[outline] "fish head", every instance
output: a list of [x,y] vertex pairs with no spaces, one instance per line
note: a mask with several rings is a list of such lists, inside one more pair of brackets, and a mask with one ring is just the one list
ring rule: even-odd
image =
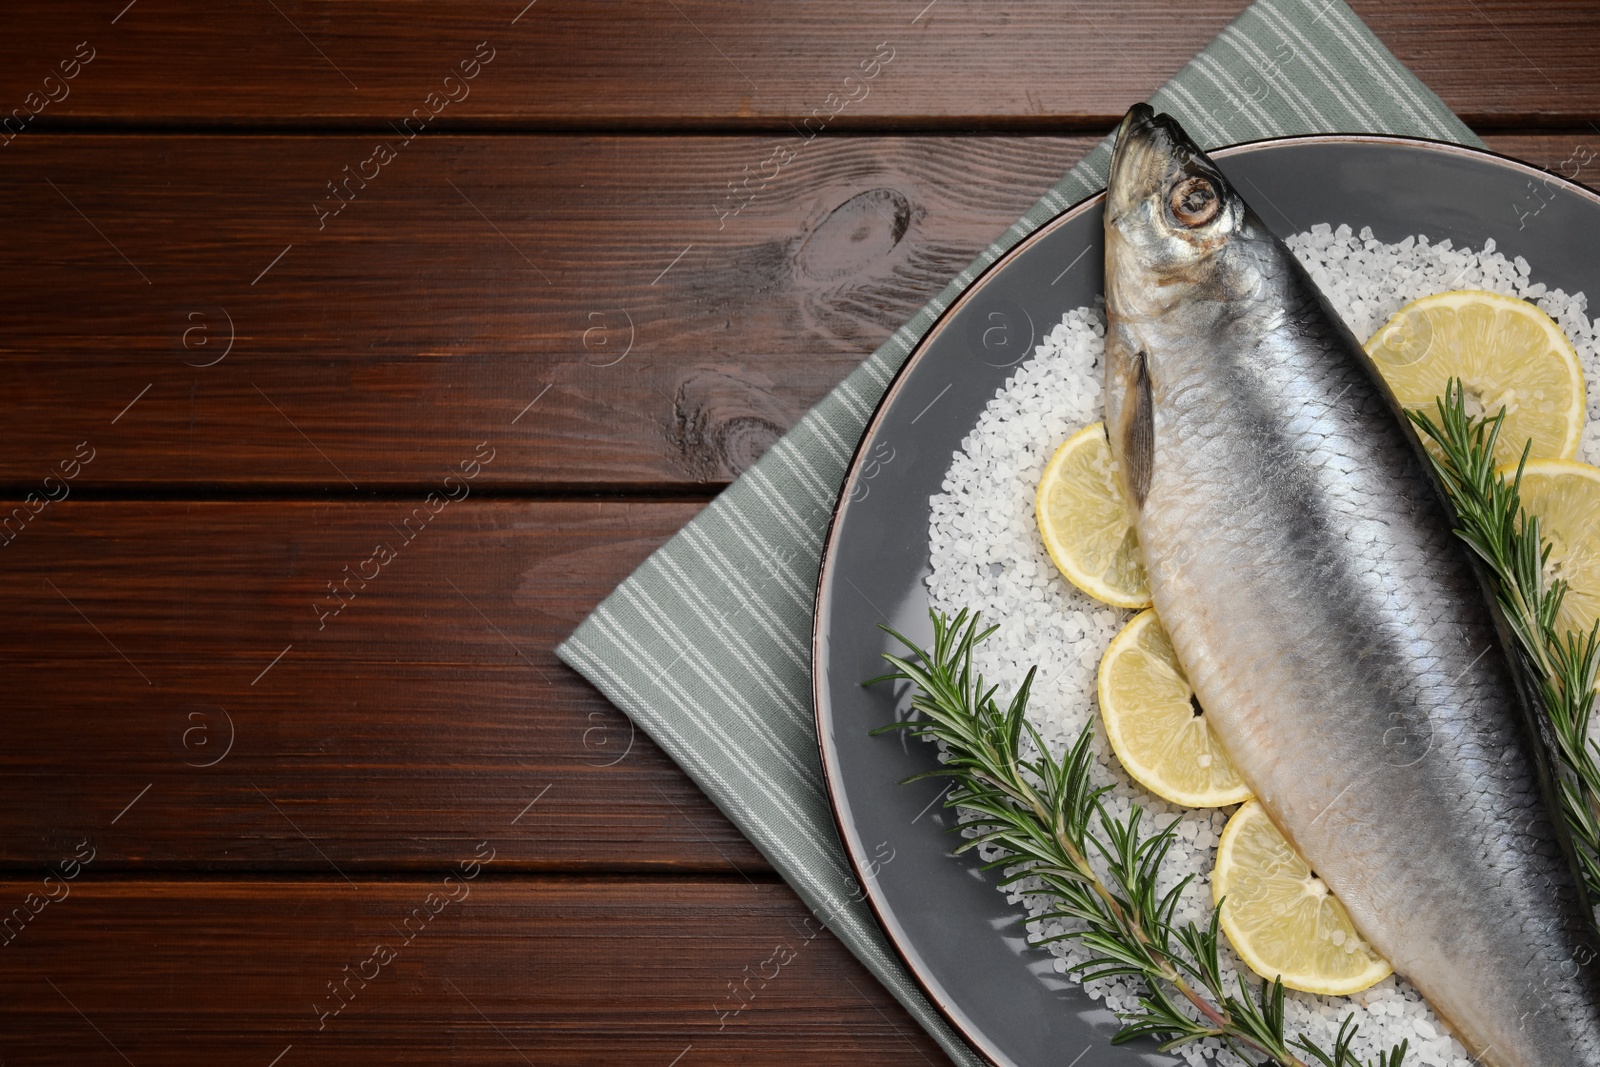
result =
[[1274,239],[1218,168],[1175,119],[1140,102],[1130,109],[1117,131],[1105,201],[1106,429],[1125,497],[1139,510],[1152,477],[1154,424],[1163,379],[1177,370],[1170,361],[1193,359],[1206,346],[1196,343],[1246,316],[1272,313],[1271,280],[1284,274]]
[[1147,319],[1199,297],[1216,299],[1230,295],[1232,277],[1224,252],[1250,219],[1249,209],[1226,178],[1175,119],[1140,102],[1128,111],[1117,132],[1106,196],[1105,213],[1107,303],[1110,314],[1133,321]]

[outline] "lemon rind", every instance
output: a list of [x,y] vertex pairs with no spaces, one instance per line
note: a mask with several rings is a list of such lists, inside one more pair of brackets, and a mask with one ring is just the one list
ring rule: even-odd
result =
[[1575,386],[1575,416],[1567,419],[1566,436],[1558,455],[1550,458],[1574,459],[1581,444],[1582,433],[1586,420],[1587,383],[1575,347],[1560,325],[1544,310],[1528,300],[1489,290],[1452,290],[1417,298],[1406,303],[1382,323],[1363,344],[1363,349],[1370,357],[1377,346],[1377,342],[1389,326],[1420,305],[1459,307],[1475,303],[1496,304],[1532,315],[1555,343],[1552,347],[1558,353]]
[[1076,432],[1058,447],[1046,464],[1035,493],[1035,519],[1046,551],[1059,572],[1077,589],[1096,600],[1114,607],[1132,610],[1149,607],[1152,601],[1147,590],[1142,598],[1132,597],[1090,575],[1084,573],[1055,549],[1055,544],[1065,539],[1050,536],[1046,531],[1054,528],[1045,519],[1045,489],[1050,485],[1053,473],[1068,454],[1082,446],[1082,442],[1093,435],[1104,435],[1103,422],[1096,422]]
[[1107,709],[1118,706],[1110,698],[1109,666],[1127,647],[1137,640],[1140,631],[1156,619],[1154,609],[1147,609],[1132,618],[1111,641],[1102,657],[1097,673],[1096,689],[1101,718],[1108,743],[1124,771],[1141,786],[1161,799],[1180,806],[1199,809],[1224,807],[1245,802],[1252,797],[1249,787],[1242,784],[1231,790],[1214,790],[1207,792],[1187,792],[1177,789],[1158,775],[1156,770],[1131,757],[1124,736],[1118,726],[1119,714],[1114,711],[1108,714]]
[[1382,957],[1369,953],[1375,962],[1359,974],[1340,981],[1325,980],[1315,975],[1284,973],[1268,965],[1252,950],[1248,936],[1244,936],[1230,909],[1225,906],[1228,884],[1224,861],[1244,826],[1253,818],[1270,818],[1256,799],[1242,805],[1228,820],[1218,844],[1216,865],[1212,877],[1212,900],[1220,909],[1219,924],[1235,952],[1252,972],[1266,980],[1280,980],[1286,988],[1319,995],[1350,996],[1372,987],[1393,973],[1393,967]]

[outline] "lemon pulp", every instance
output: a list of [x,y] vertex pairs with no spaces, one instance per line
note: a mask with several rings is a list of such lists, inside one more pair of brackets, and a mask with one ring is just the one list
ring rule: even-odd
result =
[[1116,607],[1139,608],[1151,603],[1147,580],[1139,555],[1133,516],[1118,483],[1102,423],[1095,423],[1076,433],[1058,448],[1046,467],[1036,493],[1036,518],[1046,549],[1064,576],[1087,595]]
[[1404,306],[1366,342],[1365,349],[1403,407],[1435,413],[1435,402],[1452,378],[1462,380],[1468,415],[1491,415],[1503,407],[1507,412],[1496,447],[1497,462],[1514,462],[1530,440],[1534,457],[1570,458],[1576,454],[1585,416],[1584,382],[1577,355],[1559,325],[1535,305],[1520,299],[1486,291],[1460,290],[1425,297]]
[[1174,650],[1154,611],[1146,610],[1135,617],[1111,643],[1101,661],[1098,677],[1099,705],[1109,743],[1128,775],[1165,800],[1189,807],[1217,807],[1240,803],[1251,795],[1210,728],[1177,661]]
[[[1570,460],[1546,459],[1528,461],[1521,482],[1521,503],[1526,512],[1539,518],[1541,536],[1551,547],[1545,569],[1548,579],[1563,579],[1569,584],[1556,625],[1558,634],[1573,632],[1584,638],[1600,616],[1600,468]],[[1516,474],[1514,465],[1501,469],[1502,476],[1508,479]]]
[[1393,969],[1360,937],[1343,906],[1280,833],[1258,801],[1245,803],[1226,824],[1219,846],[1212,883],[1213,897],[1221,906],[1220,925],[1240,958],[1258,975],[1269,980],[1280,979],[1287,988],[1324,995],[1349,995],[1367,988],[1389,975]]

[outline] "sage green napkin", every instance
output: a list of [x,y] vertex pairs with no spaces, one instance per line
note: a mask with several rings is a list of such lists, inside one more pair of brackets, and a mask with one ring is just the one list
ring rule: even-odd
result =
[[[838,839],[820,768],[810,683],[813,596],[822,539],[836,496],[862,429],[895,371],[935,320],[988,265],[1050,218],[1103,186],[1111,153],[1109,137],[848,377],[759,461],[613,592],[559,648],[557,655],[588,678],[675,758],[782,874],[835,935],[852,949],[959,1064],[983,1061],[955,1035],[909,977],[861,898]],[[1180,118],[1190,133],[1208,146],[1293,134],[1371,132],[1416,135],[1478,145],[1477,137],[1399,63],[1340,0],[1258,0],[1149,100]]]

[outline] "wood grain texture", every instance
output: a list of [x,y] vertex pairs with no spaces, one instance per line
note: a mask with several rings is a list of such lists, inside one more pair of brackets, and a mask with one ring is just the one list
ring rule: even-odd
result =
[[905,138],[816,141],[736,214],[719,217],[725,184],[769,156],[777,138],[445,137],[416,141],[321,229],[312,208],[344,166],[368,158],[372,137],[68,136],[21,142],[0,171],[0,269],[10,284],[0,360],[12,388],[0,432],[0,484],[32,485],[86,439],[99,451],[82,484],[288,485],[310,490],[433,483],[486,438],[502,451],[484,484],[555,487],[717,485],[736,475],[1050,186],[1093,142],[1084,138]]
[[[367,142],[349,137],[79,137],[37,138],[0,170],[0,202],[10,238],[0,249],[0,269],[11,282],[0,359],[13,386],[0,430],[0,482],[25,493],[87,439],[97,452],[77,486],[277,485],[315,491],[430,484],[489,439],[504,458],[483,472],[484,486],[677,490],[719,486],[739,473],[1064,172],[1094,141],[1089,138],[853,138],[817,142],[735,216],[717,217],[713,175],[767,159],[778,138],[445,137],[414,147],[319,232],[310,208],[317,181]],[[1492,137],[1492,147],[1554,166],[1597,134]]]
[[[693,504],[455,502],[430,517],[422,492],[413,499],[350,503],[66,502],[49,504],[1,550],[0,685],[7,694],[5,745],[0,746],[0,863],[38,870],[84,833],[96,835],[102,869],[302,870],[334,878],[371,869],[432,869],[469,839],[491,835],[502,841],[500,870],[767,871],[766,863],[680,770],[550,651],[617,582],[699,509]],[[382,566],[372,560],[380,543],[395,552]]]
[[[531,869],[625,868],[766,869],[762,859],[644,737],[617,767],[603,767],[634,730],[549,651],[635,564],[697,510],[698,504],[529,504],[471,498],[449,507],[334,618],[318,620],[341,603],[326,587],[371,564],[375,542],[400,540],[429,491],[446,493],[445,473],[484,455],[471,490],[577,481],[578,448],[561,440],[564,393],[551,392],[515,426],[503,407],[486,453],[469,435],[430,444],[404,416],[457,410],[432,372],[462,360],[401,361],[408,397],[447,397],[437,403],[295,395],[291,373],[307,377],[284,339],[277,400],[252,394],[283,452],[283,470],[314,481],[309,463],[368,476],[361,456],[403,455],[416,487],[358,503],[52,502],[35,519],[15,500],[1,511],[11,603],[5,677],[19,696],[0,792],[0,860],[18,865],[42,863],[71,834],[102,823],[147,784],[148,828],[108,847],[108,864],[211,869],[418,866],[471,827],[508,819],[545,784],[554,833],[508,859]],[[44,474],[73,459],[79,432],[92,440],[93,458],[67,488],[114,484],[141,460],[185,464],[223,449],[221,441],[169,458],[184,415],[192,434],[216,398],[197,390],[149,395],[98,434],[83,429],[85,381],[103,398],[113,376],[88,361],[65,374],[66,359],[23,377],[4,427],[19,453],[35,445],[26,473],[45,494]],[[728,475],[735,440],[747,462],[795,418],[806,393],[825,389],[848,365],[726,357],[708,368],[689,339],[652,366],[707,391],[678,417]],[[815,339],[808,327],[773,310],[802,299],[798,282],[785,291],[746,290],[733,334],[762,337],[761,349],[798,352]],[[905,171],[903,153],[955,155],[957,146],[946,139],[843,142],[859,162]],[[1553,165],[1572,155],[1568,136],[1495,138],[1496,148]],[[860,227],[829,242],[801,240],[793,258],[844,256]],[[619,418],[592,431],[622,455],[640,419]],[[225,730],[229,715],[241,734],[237,749],[217,768],[201,768]],[[241,482],[265,447],[248,437],[227,453]],[[356,300],[329,301],[307,289],[301,307],[358,316]],[[267,379],[260,366],[229,359],[195,377],[241,369],[245,386]],[[999,163],[964,185],[963,204],[1005,176]],[[753,432],[754,381],[764,397],[796,397],[791,408],[768,407]],[[680,285],[707,293],[706,265],[678,264]],[[687,172],[693,148],[730,141],[691,138],[678,165]],[[685,326],[731,309],[700,304]],[[49,405],[37,401],[49,373],[60,391]],[[1036,159],[1078,144],[1047,138]],[[275,402],[308,414],[292,422],[271,407]],[[293,649],[256,684],[250,683],[287,646]],[[975,174],[985,152],[959,152]],[[369,249],[365,260],[381,271],[388,257]],[[802,174],[820,186],[831,180],[822,168]],[[874,210],[856,218],[870,238]],[[1003,138],[1022,156],[1033,142]]]
[[384,1064],[573,1065],[918,1064],[940,1062],[939,1049],[785,886],[742,883],[506,880],[491,877],[498,858],[468,879],[480,847],[476,841],[441,859],[436,875],[415,881],[131,882],[96,880],[97,858],[72,880],[0,882],[3,913],[55,894],[26,924],[13,919],[8,942],[0,945],[0,1054],[17,1064],[315,1065]]
[[[478,125],[519,129],[702,126],[782,130],[832,104],[828,94],[854,98],[829,123],[835,129],[1012,127],[1039,130],[1098,130],[1164,82],[1246,5],[1244,1],[1082,0],[1073,4],[985,5],[948,0],[880,0],[783,5],[715,0],[594,4],[578,0],[482,0],[444,5],[411,0],[284,0],[267,6],[138,2],[113,22],[122,2],[29,0],[9,6],[0,52],[0,103],[25,110],[29,93],[54,92],[22,136],[69,122],[384,126],[424,106],[429,93],[453,92],[460,100],[432,107],[436,130]],[[1481,127],[1531,124],[1581,126],[1600,109],[1600,71],[1591,60],[1600,11],[1586,0],[1353,0],[1352,6],[1394,54],[1470,123]],[[72,81],[47,87],[45,81],[84,41],[96,56]],[[476,54],[483,41],[495,56],[471,81],[448,87],[443,80]],[[894,55],[870,80],[846,83],[881,46]]]
[[[0,1045],[5,1063],[476,1064],[924,1064],[942,1054],[802,905],[683,772],[549,651],[632,568],[735,476],[1092,146],[1124,108],[1166,79],[1246,1],[1081,0],[1067,5],[977,5],[954,0],[839,3],[325,0],[206,6],[194,0],[23,0],[6,7],[0,70],[0,276],[5,283],[0,495],[73,493],[63,501],[0,510],[0,681],[7,695],[0,768]],[[1549,128],[1546,135],[1490,137],[1493,148],[1554,167],[1600,136],[1599,8],[1579,0],[1354,0],[1355,9],[1409,67],[1481,131]],[[800,123],[877,57],[866,91],[762,183]],[[430,513],[424,499],[484,448],[494,449],[465,498]],[[485,841],[495,854],[466,899],[441,906],[438,895]],[[330,984],[370,965],[378,943],[395,953],[339,1012]],[[64,899],[43,905],[80,842],[95,853]],[[378,565],[334,617],[326,585]],[[373,565],[375,544],[403,541],[391,560]]]
[[1483,139],[1490,150],[1564,175],[1591,187],[1600,186],[1600,173],[1593,162],[1579,168],[1575,161],[1589,158],[1579,149],[1600,147],[1600,130],[1585,129],[1574,132],[1535,134],[1528,135],[1486,134]]

